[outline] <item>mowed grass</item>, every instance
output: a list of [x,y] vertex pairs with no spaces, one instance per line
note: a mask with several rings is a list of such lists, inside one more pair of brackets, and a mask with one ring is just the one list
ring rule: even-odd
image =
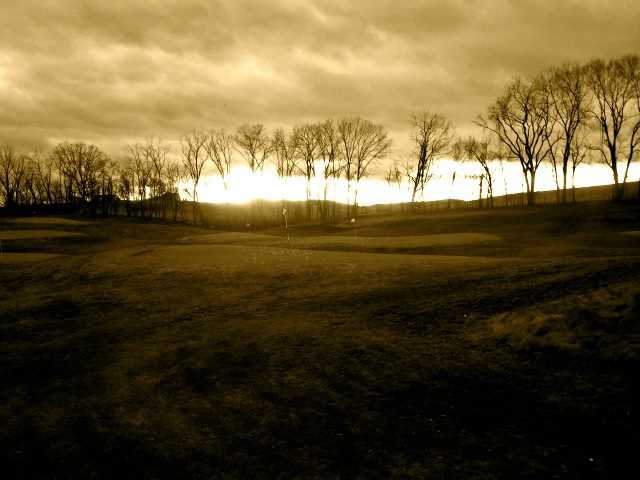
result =
[[422,249],[428,247],[474,245],[482,243],[500,241],[500,237],[483,233],[458,233],[400,236],[367,236],[359,235],[356,229],[347,234],[339,235],[329,235],[295,236],[292,239],[290,233],[287,237],[275,235],[256,234],[237,232],[223,232],[207,235],[202,235],[186,238],[185,241],[191,243],[254,245],[319,250],[371,251],[375,252],[396,251],[408,251]]
[[[0,352],[3,367],[0,400],[0,449],[9,478],[580,478],[620,478],[633,464],[638,439],[637,410],[639,352],[640,240],[623,232],[638,230],[638,206],[593,205],[571,208],[455,212],[413,216],[363,218],[354,225],[293,227],[259,232],[218,232],[180,225],[145,224],[123,219],[54,224],[57,230],[79,233],[83,236],[3,241],[3,255],[58,255],[35,262],[0,266]],[[17,223],[0,221],[0,230],[15,230]]]

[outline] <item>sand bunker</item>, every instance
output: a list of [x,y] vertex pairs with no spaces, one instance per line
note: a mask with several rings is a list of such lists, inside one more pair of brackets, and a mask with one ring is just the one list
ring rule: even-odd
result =
[[25,230],[0,230],[0,241],[12,240],[33,239],[58,238],[66,237],[83,236],[84,234],[73,232],[54,230],[27,229]]

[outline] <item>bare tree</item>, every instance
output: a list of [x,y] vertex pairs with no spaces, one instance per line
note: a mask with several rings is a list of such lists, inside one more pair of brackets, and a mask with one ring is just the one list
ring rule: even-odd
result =
[[411,119],[412,131],[412,136],[415,147],[415,165],[411,173],[408,174],[413,185],[411,197],[411,201],[414,202],[419,191],[423,197],[425,185],[430,181],[432,175],[432,168],[435,161],[448,153],[448,149],[451,142],[451,135],[452,125],[445,117],[439,114],[426,111],[412,115]]
[[[343,118],[338,123],[338,132],[342,150],[343,166],[342,170],[345,174],[349,196],[352,182],[355,182],[353,206],[354,214],[357,215],[359,185],[361,180],[368,175],[371,166],[386,155],[391,145],[388,135],[383,126],[359,117]],[[348,207],[347,215],[351,217],[351,212]]]
[[286,178],[292,176],[298,168],[296,163],[297,141],[296,136],[293,134],[287,135],[284,129],[280,128],[274,132],[272,142],[272,150],[275,154],[274,161],[277,175],[282,178]]
[[131,216],[132,214],[131,202],[135,196],[135,174],[133,166],[130,159],[127,159],[120,169],[119,173],[118,190],[118,195],[125,203],[125,208],[127,216]]
[[518,159],[522,169],[527,195],[527,202],[530,206],[535,204],[535,186],[536,174],[540,165],[549,154],[549,148],[547,140],[553,127],[553,122],[549,113],[549,105],[540,79],[536,79],[526,82],[520,79],[515,79],[507,88],[505,93],[490,107],[487,118],[480,116],[477,123],[484,128],[494,133],[514,157]]
[[25,172],[23,178],[23,195],[26,195],[26,202],[36,205],[53,204],[53,188],[54,174],[53,163],[50,159],[43,157],[42,153],[39,149],[35,149],[23,156],[25,164]]
[[[640,75],[639,56],[634,56],[632,57],[628,57],[629,68],[630,72],[630,78],[632,83],[633,95],[635,99],[635,115],[638,120],[635,125],[633,131],[635,136],[640,136],[638,132],[640,121]],[[628,157],[631,161],[631,157],[635,152],[636,156],[638,151],[636,141],[636,145],[634,148],[634,152]],[[638,198],[640,198],[640,180],[639,178],[638,187]],[[627,164],[627,173],[629,167],[630,160]]]
[[481,167],[482,173],[480,180],[480,194],[482,194],[482,184],[486,179],[487,191],[487,196],[489,207],[493,208],[494,204],[493,197],[494,177],[491,164],[497,157],[497,153],[492,149],[488,138],[478,140],[472,137],[465,139],[460,139],[452,146],[452,152],[454,160],[459,161],[470,161],[475,162]]
[[[385,180],[387,184],[390,188],[394,188],[398,190],[398,194],[401,195],[402,193],[402,188],[403,172],[399,166],[397,160],[388,168],[385,173]],[[400,202],[401,210],[403,210],[403,201]]]
[[233,137],[226,133],[225,129],[220,129],[211,131],[205,145],[205,150],[209,159],[213,164],[217,173],[221,177],[225,191],[228,189],[228,180],[231,172],[232,160],[232,152],[234,141]]
[[[334,180],[334,193],[336,188],[335,181],[339,178],[341,171],[340,159],[341,157],[341,145],[336,123],[332,120],[327,120],[320,123],[315,126],[315,132],[317,141],[319,159],[322,163],[323,191],[323,199],[321,211],[321,215],[326,220],[329,216],[328,191],[329,185],[332,179]],[[336,213],[336,200],[334,197],[333,208],[333,221],[335,221]]]
[[572,202],[576,201],[575,189],[576,189],[575,179],[578,166],[588,160],[589,156],[593,149],[588,146],[586,139],[586,127],[582,126],[577,131],[573,139],[573,144],[570,151],[571,155],[570,156],[572,179]]
[[356,155],[354,208],[355,216],[358,212],[358,193],[361,180],[369,175],[371,167],[378,161],[382,159],[388,152],[391,146],[391,142],[386,131],[382,125],[373,123],[367,120],[363,120],[359,125],[358,129],[360,140],[359,145],[356,151]]
[[166,217],[166,210],[164,194],[166,190],[165,180],[167,164],[167,157],[171,148],[160,140],[148,139],[142,147],[142,154],[148,170],[148,178],[149,182],[151,215],[159,218],[161,210]]
[[[617,200],[624,196],[624,186],[626,182],[630,165],[640,146],[640,104],[636,87],[640,73],[639,56],[626,56],[621,58],[608,61],[594,60],[585,67],[587,81],[592,97],[591,116],[599,127],[600,141],[592,147],[599,152],[602,160],[612,170]],[[619,180],[619,162],[626,160],[626,164],[622,184]]]
[[283,213],[287,205],[286,197],[289,178],[294,175],[298,168],[297,161],[297,136],[292,132],[288,136],[283,128],[279,128],[274,132],[272,140],[272,150],[274,154],[274,160],[276,171],[281,183],[281,187],[285,190],[281,192]]
[[357,122],[361,119],[353,118],[344,118],[339,120],[337,125],[342,151],[342,162],[341,169],[344,173],[347,186],[347,217],[351,217],[351,193],[352,183],[355,176],[355,160],[358,143]]
[[236,133],[235,138],[236,148],[243,157],[249,166],[252,173],[262,171],[265,162],[268,158],[271,150],[271,143],[266,130],[262,124],[254,124],[252,125],[246,124],[239,127]]
[[182,154],[182,162],[184,171],[192,186],[193,214],[193,221],[197,223],[198,200],[197,193],[198,185],[202,175],[207,158],[206,152],[207,134],[196,130],[194,130],[185,136],[181,142]]
[[562,162],[562,154],[563,146],[561,140],[561,134],[557,132],[555,127],[553,127],[547,132],[546,139],[548,150],[547,160],[552,169],[552,172],[556,189],[556,203],[561,203],[561,190],[562,192],[559,167]]
[[22,204],[34,206],[41,202],[37,191],[38,189],[37,169],[36,165],[38,160],[38,151],[23,155],[24,163],[24,173],[22,177],[22,183],[19,190],[21,196],[20,200]]
[[147,197],[149,192],[153,167],[152,163],[147,154],[148,152],[143,144],[137,143],[136,144],[127,146],[127,160],[129,161],[132,175],[132,183],[133,191],[137,206],[136,214],[145,217],[147,213],[146,204]]
[[95,195],[99,194],[100,180],[100,173],[105,167],[108,158],[94,145],[82,143],[73,143],[63,142],[54,147],[52,154],[61,174],[66,177],[69,190],[71,197],[76,196],[81,202],[85,203],[90,202]]
[[571,156],[571,148],[575,144],[574,139],[578,130],[585,120],[587,104],[587,84],[583,67],[573,64],[566,64],[562,66],[551,69],[544,78],[544,85],[550,106],[550,113],[554,118],[558,133],[556,137],[557,147],[550,147],[554,142],[554,138],[550,133],[547,137],[547,142],[550,149],[551,160],[556,178],[556,184],[559,186],[556,164],[560,163],[562,168],[562,201],[566,202],[568,170]]
[[37,183],[41,198],[41,200],[51,205],[52,204],[56,203],[56,180],[53,160],[49,156],[44,156],[38,151],[33,154],[35,161],[35,165],[37,176]]
[[117,214],[119,203],[117,192],[117,184],[119,180],[119,172],[120,168],[118,163],[112,160],[107,159],[104,166],[99,172],[99,180],[100,186],[99,188],[100,194],[92,200],[92,209],[95,214],[97,208],[100,208],[102,216],[114,215]]
[[307,218],[311,219],[313,210],[311,203],[311,199],[312,193],[311,188],[313,179],[316,175],[315,164],[317,158],[318,148],[318,140],[315,126],[311,124],[305,124],[294,127],[294,132],[295,142],[297,149],[297,156],[301,161],[298,167],[299,171],[306,178],[306,198]]
[[167,196],[169,199],[168,205],[172,212],[173,221],[177,221],[179,210],[181,205],[179,191],[179,184],[184,177],[184,171],[180,162],[179,161],[169,160],[166,167],[166,172],[165,176],[166,180],[166,186]]

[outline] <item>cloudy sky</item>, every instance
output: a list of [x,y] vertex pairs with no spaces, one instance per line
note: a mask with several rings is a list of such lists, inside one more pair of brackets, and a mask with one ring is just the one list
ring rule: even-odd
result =
[[426,108],[446,114],[462,131],[470,128],[472,120],[486,108],[512,76],[533,74],[546,67],[566,61],[583,61],[597,56],[608,57],[640,51],[640,1],[485,0],[429,1],[369,0],[357,1],[231,0],[192,1],[126,0],[94,1],[76,0],[2,0],[2,27],[0,31],[0,140],[25,148],[66,140],[94,142],[116,156],[126,142],[153,136],[173,140],[192,128],[233,127],[245,122],[262,122],[272,127],[342,115],[361,115],[383,123],[391,132],[397,149],[407,143],[409,112]]

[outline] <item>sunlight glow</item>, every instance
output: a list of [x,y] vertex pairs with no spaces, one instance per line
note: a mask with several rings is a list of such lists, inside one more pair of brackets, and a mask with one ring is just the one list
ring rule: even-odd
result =
[[[200,181],[198,189],[198,200],[202,202],[243,204],[259,199],[271,201],[285,200],[302,201],[307,198],[307,185],[306,178],[299,176],[283,179],[279,178],[272,166],[266,166],[264,171],[252,173],[246,166],[234,166],[224,185],[221,177],[211,174],[204,176]],[[479,166],[472,163],[458,163],[451,160],[442,160],[436,164],[433,179],[425,186],[424,197],[418,196],[417,201],[428,201],[446,199],[476,200],[479,195]],[[398,203],[411,201],[411,185],[406,180],[399,185],[390,185],[376,175],[361,181],[357,189],[358,203],[362,206],[385,203]],[[323,178],[317,176],[311,180],[310,199],[325,199],[343,203],[354,202],[356,191],[355,183],[349,186],[344,178],[330,179],[326,186]],[[495,163],[491,166],[494,179],[494,196],[523,192],[525,188],[520,165],[514,162]],[[608,184],[613,181],[610,169],[602,164],[587,164],[579,166],[576,172],[575,187],[582,187]],[[536,191],[556,189],[552,168],[546,164],[540,167],[536,180]],[[180,186],[181,198],[191,199],[191,184],[185,180]],[[640,165],[632,164],[629,174],[629,181],[639,180]],[[568,187],[573,183],[569,172]],[[486,183],[481,196],[486,197]]]

